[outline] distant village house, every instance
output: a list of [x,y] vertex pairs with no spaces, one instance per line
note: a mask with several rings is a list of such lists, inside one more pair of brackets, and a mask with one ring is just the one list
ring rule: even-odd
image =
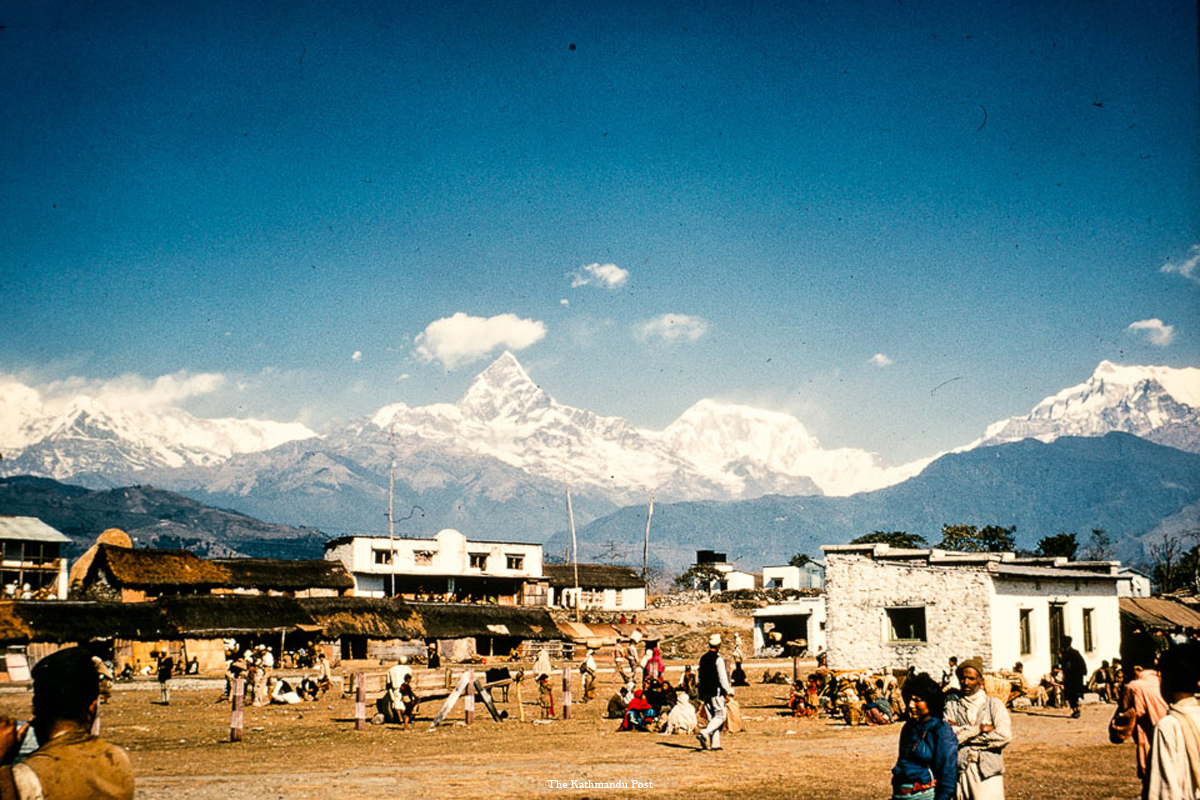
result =
[[638,571],[630,567],[601,564],[568,564],[548,564],[543,566],[543,571],[549,582],[549,604],[558,607],[616,611],[640,611],[646,609],[646,585]]
[[61,549],[72,541],[66,536],[37,518],[22,516],[0,516],[0,584],[4,599],[66,599],[68,590],[67,565]]

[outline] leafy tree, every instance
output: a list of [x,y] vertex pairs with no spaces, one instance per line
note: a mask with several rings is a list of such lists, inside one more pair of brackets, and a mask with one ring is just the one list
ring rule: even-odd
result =
[[789,559],[788,564],[789,566],[798,567],[802,567],[812,561],[811,557],[804,553],[800,552],[795,554]]
[[[1178,534],[1167,534],[1157,543],[1150,546],[1149,551],[1154,563],[1152,575],[1161,592],[1167,593],[1187,588],[1200,592],[1200,528]],[[1197,545],[1187,549],[1188,540],[1197,541]]]
[[1015,526],[1007,528],[991,525],[981,529],[970,525],[954,525],[944,524],[942,530],[943,540],[938,544],[938,548],[952,551],[981,553],[990,552],[1010,552],[1015,550]]
[[1040,556],[1074,558],[1078,547],[1075,533],[1060,533],[1050,536],[1044,537],[1038,542],[1036,554]]
[[886,532],[882,531],[875,531],[869,534],[864,535],[852,540],[851,544],[866,544],[881,543],[898,548],[915,549],[928,548],[928,541],[922,536],[901,531]]
[[692,566],[675,578],[675,584],[684,589],[692,589],[697,588],[711,592],[717,587],[724,578],[724,574],[710,563],[701,563]]

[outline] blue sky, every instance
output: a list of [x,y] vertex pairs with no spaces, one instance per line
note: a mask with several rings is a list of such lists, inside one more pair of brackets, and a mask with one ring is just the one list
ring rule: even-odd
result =
[[794,412],[826,446],[859,446],[900,462],[968,442],[994,420],[1025,412],[1042,397],[1085,379],[1100,361],[1200,366],[1200,161],[1195,4],[914,2],[508,4],[17,2],[0,9],[0,290],[7,316],[0,369],[30,382],[219,372],[222,388],[187,401],[194,413],[304,420],[315,428],[357,417],[387,402],[451,402],[506,344],[558,400],[658,429],[704,396]]

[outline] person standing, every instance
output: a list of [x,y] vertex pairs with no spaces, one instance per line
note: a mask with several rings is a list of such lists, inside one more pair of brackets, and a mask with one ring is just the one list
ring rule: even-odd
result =
[[1157,651],[1154,639],[1145,633],[1136,633],[1124,639],[1121,650],[1122,660],[1131,679],[1123,688],[1118,706],[1109,726],[1109,740],[1116,745],[1122,743],[1132,736],[1136,745],[1137,773],[1143,784],[1141,797],[1145,800],[1149,795],[1149,761],[1154,727],[1169,710],[1161,692],[1160,676],[1157,672]]
[[1072,645],[1072,636],[1063,636],[1059,664],[1063,674],[1064,694],[1066,700],[1072,711],[1071,718],[1079,718],[1081,714],[1079,707],[1080,700],[1084,692],[1087,675],[1087,665],[1082,655]]
[[157,679],[160,684],[160,700],[163,705],[168,705],[170,701],[170,687],[169,682],[173,674],[174,668],[174,659],[168,652],[160,653],[157,665]]
[[958,743],[956,800],[1004,800],[1003,772],[1004,768],[1002,749],[1010,743],[1012,734],[1010,717],[1004,703],[999,699],[989,696],[984,689],[983,666],[981,660],[972,658],[964,661],[958,666],[957,675],[962,694],[946,702],[945,721],[951,725]]
[[941,685],[925,672],[908,677],[901,689],[907,706],[909,719],[900,731],[898,760],[893,769],[892,783],[894,800],[955,800],[958,776],[957,762],[958,742],[952,728],[942,720],[944,697]]
[[583,694],[582,702],[587,703],[595,697],[596,666],[594,656],[595,649],[589,646],[584,659],[580,666]]
[[[20,729],[12,718],[0,717],[0,765],[0,797],[90,798],[95,797],[125,799],[134,797],[134,772],[125,750],[91,734],[98,704],[99,680],[88,651],[79,646],[55,652],[38,662],[31,671],[33,687],[33,719]],[[14,763],[29,725],[33,728],[40,746],[23,761]]]
[[696,734],[701,749],[721,750],[720,731],[726,720],[726,699],[734,696],[729,681],[725,663],[719,652],[721,641],[720,634],[711,634],[709,642],[709,651],[701,657],[698,670],[698,684],[699,698],[705,707],[708,718],[708,724]]
[[1200,642],[1194,641],[1173,647],[1162,656],[1160,668],[1162,694],[1170,704],[1168,712],[1155,726],[1148,768],[1148,800],[1197,800],[1200,796],[1200,704],[1195,696],[1200,692]]

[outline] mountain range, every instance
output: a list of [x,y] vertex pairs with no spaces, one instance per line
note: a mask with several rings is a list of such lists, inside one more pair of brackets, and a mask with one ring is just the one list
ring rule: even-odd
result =
[[[394,477],[396,535],[429,535],[442,526],[458,527],[475,538],[543,540],[566,527],[564,489],[570,485],[576,523],[595,533],[639,510],[652,493],[669,515],[692,515],[696,533],[724,529],[722,510],[785,503],[797,519],[794,504],[831,509],[828,523],[791,532],[797,543],[761,552],[797,551],[810,530],[826,542],[843,541],[868,529],[935,526],[953,521],[1005,524],[994,503],[1031,504],[1027,513],[1052,521],[1058,508],[1092,508],[1063,500],[1062,492],[1085,492],[1089,474],[1079,474],[1079,488],[1058,487],[1059,495],[1037,491],[1039,459],[1018,459],[1009,464],[1021,491],[994,481],[954,486],[961,507],[938,505],[950,465],[972,455],[988,463],[1009,447],[1054,444],[1062,437],[1098,437],[1118,431],[1184,454],[1200,452],[1200,369],[1127,366],[1102,361],[1088,381],[1042,400],[1029,414],[994,423],[980,439],[954,452],[891,468],[870,452],[850,448],[824,449],[797,418],[787,414],[707,399],[699,401],[661,431],[642,430],[626,420],[560,404],[532,380],[513,355],[506,352],[476,377],[458,403],[413,407],[398,402],[321,437],[298,423],[199,419],[177,408],[128,407],[86,394],[50,402],[31,387],[11,381],[0,385],[0,474],[54,477],[97,490],[144,484],[178,492],[200,502],[291,525],[316,527],[328,534],[386,533],[389,483]],[[1096,472],[1097,486],[1126,468],[1137,447],[1102,447],[1091,456],[1086,443],[1069,450]],[[1118,530],[1132,541],[1170,524],[1185,524],[1188,513],[1177,508],[1153,520],[1134,515]],[[910,513],[922,501],[929,510],[927,518]],[[765,532],[732,525],[756,540]],[[1021,535],[1043,527],[1021,522]],[[897,504],[893,522],[885,519],[892,504]],[[1095,520],[1075,527],[1106,527]],[[880,518],[856,509],[877,508]],[[1054,469],[1074,475],[1065,462]]]

